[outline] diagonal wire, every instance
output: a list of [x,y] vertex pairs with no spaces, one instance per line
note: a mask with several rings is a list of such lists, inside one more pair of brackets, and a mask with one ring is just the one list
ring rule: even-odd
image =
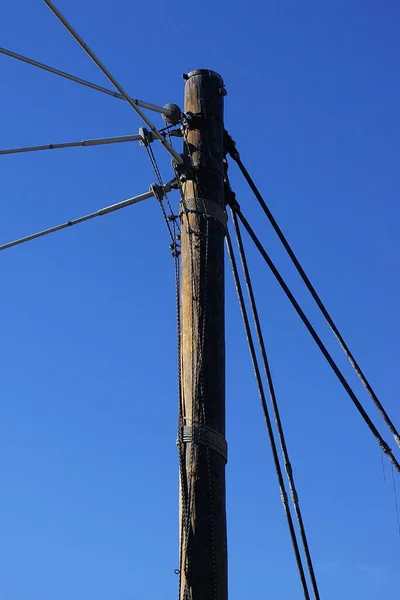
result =
[[25,243],[30,241],[56,232],[81,223],[97,217],[102,216],[129,206],[151,197],[155,195],[151,189],[150,191],[106,207],[97,211],[81,217],[55,226],[7,243],[0,246],[0,251]]
[[399,536],[400,536],[400,523],[399,508],[398,504],[397,493],[396,484],[394,476],[393,466],[391,464],[391,473],[392,479],[393,491],[395,503],[396,514],[397,520],[397,524]]
[[130,97],[103,63],[99,59],[89,47],[83,39],[61,13],[51,0],[43,0],[48,7],[85,51],[114,86],[151,130],[175,160],[180,164],[183,162],[182,158],[158,131],[156,128]]
[[243,163],[242,163],[239,152],[236,149],[235,143],[228,134],[226,139],[230,156],[234,159],[243,175],[257,199],[277,235],[314,300],[330,327],[344,353],[375,404],[382,417],[393,435],[398,446],[400,447],[400,436],[397,430],[373,389],[362,370],[346,343],[331,316],[301,265],[297,257],[275,219],[265,201]]
[[141,135],[137,134],[133,135],[106,138],[92,139],[74,142],[70,142],[35,146],[15,148],[0,150],[0,155],[5,155],[31,152],[66,148],[95,146],[112,144],[128,142],[139,141],[143,138]]
[[271,446],[274,464],[279,484],[282,501],[286,515],[288,525],[304,595],[307,600],[311,599],[310,598],[298,542],[290,509],[283,475],[279,460],[274,434],[266,400],[260,371],[253,340],[248,317],[242,289],[239,277],[236,261],[229,233],[227,230],[226,242],[241,311],[250,352],[258,389],[261,401]]
[[278,282],[303,322],[330,366],[346,391],[360,414],[370,430],[378,442],[381,448],[398,471],[400,473],[400,465],[387,443],[382,437],[349,384],[325,346],[303,311],[292,293],[251,227],[247,220],[239,209],[236,209],[239,218],[262,256]]
[[[117,92],[65,72],[35,60],[14,52],[10,50],[0,47],[0,53],[30,65],[36,67],[74,82],[89,88],[119,99],[126,100],[126,98],[121,94]],[[137,99],[131,98],[132,101],[138,106],[166,115],[167,117],[171,115],[171,110],[148,103]]]
[[[174,220],[173,222],[172,229],[163,203],[163,198],[167,199],[168,206],[172,215],[172,209],[168,199],[168,197],[164,190],[163,197],[159,198],[158,199],[161,211],[168,230],[171,241],[171,245],[170,247],[173,252],[173,257],[176,251],[176,225]],[[150,145],[145,145],[146,150],[159,184],[162,189],[164,188],[162,177],[156,160],[152,149]]]
[[265,373],[267,381],[281,448],[284,460],[285,470],[288,478],[291,495],[302,541],[315,598],[319,600],[320,597],[305,528],[294,479],[293,471],[288,451],[273,381],[265,346],[264,339],[260,322],[248,265],[238,221],[236,213],[231,209],[234,227],[235,232],[246,285],[248,292],[260,349]]
[[381,461],[382,469],[383,481],[385,484],[386,480],[385,467],[384,461],[383,454],[384,453],[380,452]]

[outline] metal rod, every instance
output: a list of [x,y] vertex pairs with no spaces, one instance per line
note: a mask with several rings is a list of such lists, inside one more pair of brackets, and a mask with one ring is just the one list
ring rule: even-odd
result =
[[126,142],[139,141],[142,139],[140,135],[136,134],[137,135],[115,137],[85,140],[77,142],[71,142],[25,147],[0,150],[0,155],[4,155],[22,153],[38,151],[58,149],[64,148],[81,147],[103,145],[113,144]]
[[[134,204],[154,196],[154,192],[151,188],[150,191],[103,208],[97,211],[84,216],[61,224],[10,242],[0,246],[0,251],[4,250],[44,236],[78,224],[89,220],[99,216],[102,216]],[[165,191],[169,191],[170,187],[164,185]]]
[[[52,73],[90,88],[103,93],[126,101],[126,98],[121,94],[117,92],[75,76],[42,63],[19,54],[1,47],[0,48],[0,53]],[[130,99],[138,106],[164,115],[168,117],[173,117],[174,113],[172,110],[139,100],[132,98]]]
[[183,159],[158,131],[147,117],[130,97],[110,72],[89,47],[79,34],[74,29],[53,3],[51,0],[44,0],[45,3],[70,33],[74,38],[111,82],[146,124],[179,165],[183,163]]

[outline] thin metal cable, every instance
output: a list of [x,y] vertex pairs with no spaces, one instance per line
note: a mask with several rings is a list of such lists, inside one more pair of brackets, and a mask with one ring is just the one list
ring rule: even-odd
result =
[[[198,307],[197,318],[199,323],[201,319],[201,333],[198,352],[197,353],[198,359],[196,373],[196,383],[200,393],[200,402],[204,427],[208,432],[207,425],[207,417],[204,399],[204,372],[203,367],[206,324],[207,301],[208,285],[208,264],[209,242],[209,220],[207,216],[206,204],[202,197],[202,201],[204,213],[203,217],[206,221],[206,230],[203,236],[201,231],[197,232],[192,231],[188,216],[188,212],[185,205],[185,211],[191,237],[191,244],[192,262],[193,260],[193,244],[192,246],[193,235],[200,235],[200,245],[205,239],[204,289],[202,305],[202,316]],[[209,446],[206,447],[208,487],[210,514],[211,536],[213,568],[213,600],[217,600],[217,570],[215,526],[214,504],[212,486],[212,472]],[[195,190],[195,201],[197,201],[197,196],[196,191],[199,186],[198,175],[197,171],[194,166],[192,158],[192,153],[187,136],[187,130],[182,121],[183,137],[184,143],[196,185]],[[200,288],[197,292],[197,296],[200,297],[201,291]]]
[[73,27],[61,13],[51,0],[44,0],[44,2],[89,56],[93,61],[130,105],[151,130],[161,143],[176,161],[180,164],[182,163],[182,159],[179,155],[159,132],[131,97],[126,92],[103,63],[99,59]]
[[[185,600],[190,600],[191,559],[190,541],[191,539],[191,518],[193,506],[193,494],[192,477],[188,481],[186,475],[186,468],[182,469],[181,480],[185,482],[185,488],[181,488],[181,502],[185,504],[186,510],[186,515],[182,510],[181,521],[180,560],[179,598],[181,597],[182,587],[182,568],[185,573],[185,585],[184,596]],[[186,219],[188,232],[191,232],[190,224],[184,196],[182,183],[176,170],[175,171],[176,179],[180,193],[180,199],[183,209],[181,229],[184,225],[182,220]],[[189,242],[191,266],[192,270],[194,265],[193,242],[192,235],[190,235]],[[189,459],[190,469],[191,471],[194,460],[194,445],[192,442]],[[193,304],[194,292],[194,285],[193,278],[191,278],[192,293],[191,318],[193,323],[194,308]],[[183,410],[184,404],[183,389],[182,391],[182,404],[181,408],[182,414],[182,426],[188,422]],[[183,442],[181,440],[182,456],[182,465],[186,460],[186,453]],[[191,369],[193,375],[195,373],[193,352],[191,356]],[[195,395],[194,377],[192,374],[192,399]],[[185,554],[182,553],[185,546]],[[181,362],[181,369],[184,367]],[[185,555],[185,562],[182,560]]]
[[[186,458],[185,445],[182,440],[182,429],[186,422],[184,411],[185,404],[184,399],[183,386],[181,386],[181,390],[179,406],[178,425],[179,431],[178,435],[180,452],[179,453],[180,471],[181,487],[181,503],[185,508],[182,512],[180,526],[180,558],[179,581],[179,593],[178,598],[181,598],[182,588],[182,569],[185,573],[185,582],[184,599],[190,600],[190,588],[191,566],[190,549],[191,527],[191,519],[193,504],[193,496],[192,479],[187,480],[185,466]],[[180,200],[185,212],[181,219],[186,218],[188,227],[190,230],[190,225],[186,208],[182,183],[176,170],[174,170],[177,183],[180,194]],[[189,460],[190,466],[194,463],[194,447],[192,443]],[[179,348],[180,364],[180,379],[182,377],[181,334],[180,335],[180,344]],[[192,238],[190,238],[190,252],[192,268],[193,268],[193,257]],[[194,373],[193,353],[192,355],[192,373]],[[185,545],[185,555],[186,563],[183,562],[184,552],[183,552]],[[193,380],[192,380],[192,397],[194,393]],[[192,321],[194,312],[193,303],[192,304]]]
[[70,227],[100,216],[116,211],[151,197],[154,196],[153,190],[143,194],[109,206],[84,216],[61,224],[41,231],[7,243],[0,246],[0,251],[25,243],[30,241]]
[[206,215],[202,215],[206,222],[205,242],[204,279],[204,288],[202,304],[202,321],[200,345],[200,354],[198,364],[198,369],[199,385],[203,424],[207,432],[207,444],[206,448],[207,468],[209,502],[210,516],[211,536],[213,567],[213,600],[217,600],[217,577],[216,554],[215,519],[214,510],[214,505],[212,485],[212,474],[210,453],[210,449],[208,445],[208,426],[205,402],[204,359],[204,349],[206,334],[207,299],[208,295],[208,276],[209,254],[209,232],[210,222]]
[[384,452],[380,451],[380,455],[382,468],[383,481],[385,484],[386,480],[385,466],[384,462],[383,453]]
[[[25,63],[56,75],[84,86],[103,93],[110,96],[126,101],[126,98],[121,94],[117,92],[67,73],[63,71],[24,56],[9,50],[0,47],[0,54],[2,54],[18,60]],[[167,109],[134,98],[130,98],[136,105],[165,115],[170,116],[171,112]]]
[[[183,551],[183,544],[182,523],[186,522],[187,516],[187,485],[186,474],[184,466],[185,453],[182,433],[184,424],[183,413],[184,400],[183,395],[182,376],[181,331],[182,327],[181,322],[180,279],[180,263],[179,256],[175,256],[175,282],[177,326],[177,346],[178,368],[178,425],[177,440],[180,478],[180,493],[181,509],[182,513],[180,526],[179,571],[178,600],[181,596],[182,584],[182,570],[181,559]],[[170,142],[172,142],[168,125],[165,130]],[[180,183],[176,173],[175,174],[176,180]],[[174,224],[176,223],[174,218]]]
[[293,306],[321,351],[327,361],[351,399],[358,411],[378,442],[381,448],[398,471],[400,473],[400,465],[391,450],[387,443],[382,437],[374,424],[363,407],[349,384],[330,354],[303,311],[285,282],[264,248],[248,222],[240,210],[236,210],[237,214],[242,223],[262,256]]
[[[171,247],[174,253],[176,250],[176,236],[173,222],[173,230],[171,227],[165,208],[163,204],[162,199],[159,199],[159,205],[170,236],[172,242]],[[152,149],[150,145],[146,145],[145,148],[155,173],[160,186],[164,189],[164,186],[159,168]],[[164,191],[164,197],[166,197],[166,193]]]
[[243,294],[234,253],[229,233],[227,230],[226,238],[226,242],[236,288],[245,329],[247,339],[256,380],[270,442],[274,464],[278,480],[282,501],[286,515],[289,530],[304,595],[307,600],[310,600],[308,588],[299,547],[292,517],[290,510],[283,474],[280,464],[279,458],[272,425],[266,401],[261,375],[250,326]]
[[[172,220],[174,224],[174,232],[178,240],[179,240],[180,232],[180,223],[178,215],[175,215],[171,206],[168,196],[166,196],[167,201],[169,209],[170,209],[170,215]],[[172,145],[172,141],[171,132],[173,125],[168,125],[165,129],[165,134],[170,144]],[[178,180],[179,179],[175,173],[176,180]]]
[[[163,187],[163,182],[160,170],[153,150],[151,146],[148,147],[148,152],[160,186]],[[175,242],[176,242],[177,230],[177,225],[174,213],[167,193],[165,193],[164,196],[170,214],[169,215],[172,219],[172,228]]]
[[[188,499],[187,482],[184,466],[185,457],[182,436],[182,430],[184,422],[183,404],[182,370],[181,347],[181,317],[180,294],[180,266],[178,244],[178,239],[176,227],[176,220],[166,192],[164,193],[172,218],[172,230],[162,199],[158,201],[170,236],[172,241],[171,247],[174,260],[175,278],[175,290],[177,334],[178,384],[178,423],[177,440],[181,494],[181,511],[180,556],[181,562],[183,544],[182,527],[182,523],[186,523],[190,516],[187,499]],[[150,145],[145,145],[146,150],[152,166],[160,186],[164,189],[164,185],[159,167],[153,151]],[[180,599],[182,584],[182,565],[180,561],[178,591]]]
[[347,358],[372,399],[385,422],[393,435],[398,446],[400,447],[400,435],[376,394],[372,387],[338,329],[334,321],[311,282],[286,238],[250,175],[240,159],[239,152],[236,150],[234,141],[228,135],[228,146],[230,155],[235,161],[261,206],[278,237],[292,261],[295,267],[310,293],[329,325],[338,342]]
[[[172,255],[174,259],[175,281],[176,308],[177,330],[178,360],[178,430],[177,439],[179,462],[181,493],[181,501],[182,517],[187,519],[187,504],[186,499],[187,495],[185,491],[187,487],[183,462],[184,458],[182,435],[183,416],[182,409],[183,396],[182,395],[182,375],[181,352],[181,319],[180,296],[180,271],[178,243],[175,217],[172,221],[172,229],[161,198],[159,204],[170,236],[172,241],[171,248],[173,250]],[[157,178],[162,189],[165,190],[160,170],[157,163],[154,153],[150,145],[146,145],[145,147]],[[167,194],[164,190],[164,195],[172,217],[174,217],[171,205]],[[179,571],[179,595],[181,590],[182,580],[181,565]],[[182,553],[182,537],[181,535],[180,546],[180,556]]]
[[394,497],[397,520],[398,532],[400,537],[400,520],[398,503],[397,494],[396,484],[394,476],[393,465],[391,465],[391,468],[392,480]]
[[[176,305],[177,335],[178,380],[178,423],[177,440],[179,464],[181,509],[180,541],[179,560],[181,561],[183,546],[182,522],[186,522],[187,516],[187,484],[184,466],[184,446],[182,437],[183,425],[183,400],[182,373],[181,338],[181,315],[180,292],[180,271],[179,258],[177,255],[174,260],[175,264],[175,283]],[[180,562],[179,573],[178,599],[181,595],[182,583],[182,566]]]
[[279,440],[284,460],[285,469],[289,483],[290,492],[299,528],[315,598],[319,600],[320,596],[306,533],[299,502],[299,498],[295,484],[292,466],[290,460],[282,423],[271,372],[267,356],[266,349],[250,275],[242,238],[236,213],[231,209],[235,233],[244,274],[245,281],[249,297],[260,349],[265,372],[275,420],[277,427]]

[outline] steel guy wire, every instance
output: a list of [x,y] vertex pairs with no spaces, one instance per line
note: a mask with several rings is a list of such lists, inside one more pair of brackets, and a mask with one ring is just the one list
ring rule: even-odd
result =
[[237,164],[240,170],[261,206],[274,230],[311,295],[330,327],[340,346],[374,403],[385,422],[389,428],[398,446],[400,447],[400,436],[396,428],[360,367],[354,356],[351,352],[339,330],[317,292],[300,263],[297,257],[270,210],[246,168],[242,162],[234,140],[226,133],[226,140],[227,150],[230,155]]
[[89,47],[83,39],[61,13],[51,0],[43,0],[48,7],[85,51],[114,86],[151,130],[161,143],[176,161],[180,164],[182,163],[182,158],[158,131],[155,127],[143,112],[127,93],[107,68]]
[[344,376],[324,344],[297,301],[286,283],[266,251],[257,236],[240,209],[236,209],[237,214],[248,233],[276,279],[309,332],[337,377],[370,430],[378,442],[380,447],[400,473],[400,465],[386,441],[384,440],[348,382]]
[[[0,54],[2,54],[38,68],[56,75],[107,95],[126,101],[126,97],[117,92],[75,76],[35,60],[1,47],[0,48]],[[171,110],[133,98],[130,99],[138,106],[156,112],[163,114],[167,117],[171,115]]]

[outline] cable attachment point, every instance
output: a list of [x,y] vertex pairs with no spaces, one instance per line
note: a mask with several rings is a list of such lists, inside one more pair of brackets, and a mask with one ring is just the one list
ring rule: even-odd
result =
[[183,125],[184,129],[189,130],[200,130],[203,122],[203,115],[201,114],[193,114],[195,113],[188,111],[184,116]]
[[179,189],[179,182],[177,178],[175,176],[174,178],[164,185],[165,191],[168,192],[172,190],[176,190]]
[[165,191],[166,186],[161,186],[155,183],[154,183],[150,185],[150,191],[153,192],[155,198],[161,203],[165,195],[166,189]]
[[143,127],[142,127],[140,128],[139,129],[139,134],[141,138],[140,141],[140,145],[147,147],[154,141],[154,136],[147,128]]
[[240,155],[237,149],[236,148],[236,143],[232,138],[229,133],[225,129],[224,137],[225,153],[230,155],[232,159],[236,161],[240,159]]
[[183,154],[179,155],[182,159],[182,163],[180,164],[174,159],[171,160],[171,165],[177,176],[180,182],[183,183],[189,180],[194,180],[194,171],[191,165],[189,157]]
[[176,258],[181,254],[179,245],[176,243],[172,243],[169,245],[169,249],[172,250],[172,257],[175,258]]
[[228,181],[225,181],[225,201],[226,205],[230,207],[234,212],[239,212],[240,210],[240,206],[236,198],[236,194],[232,190]]

